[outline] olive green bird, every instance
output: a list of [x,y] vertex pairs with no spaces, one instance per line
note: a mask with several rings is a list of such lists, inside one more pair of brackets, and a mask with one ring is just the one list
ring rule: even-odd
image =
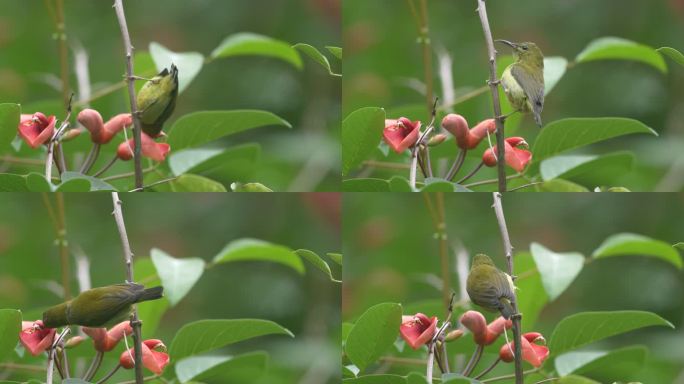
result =
[[512,107],[517,111],[524,113],[532,112],[537,125],[541,127],[542,125],[541,115],[544,103],[544,57],[541,50],[532,42],[515,43],[505,40],[495,40],[508,45],[514,49],[516,61],[505,69],[502,75],[501,82],[505,93]]
[[178,93],[178,68],[172,63],[170,71],[165,68],[157,75],[145,83],[137,95],[137,108],[142,126],[142,131],[152,138],[157,137],[161,132],[164,122],[170,117],[174,110]]
[[513,306],[515,302],[515,297],[514,292],[515,288],[511,277],[497,268],[489,256],[482,254],[477,254],[473,259],[471,269],[467,278],[466,290],[472,302],[480,306],[489,311],[495,312],[499,311],[506,320],[512,317],[515,313]]
[[86,290],[71,300],[49,308],[43,313],[43,322],[45,328],[55,328],[68,325],[77,325],[89,327],[109,327],[130,318],[133,304],[161,298],[163,294],[163,287],[159,286],[146,289],[143,285],[134,283],[124,283]]

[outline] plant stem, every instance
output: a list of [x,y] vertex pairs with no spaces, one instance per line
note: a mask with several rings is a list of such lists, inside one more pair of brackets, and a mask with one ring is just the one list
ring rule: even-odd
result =
[[[493,192],[493,206],[501,235],[508,267],[508,273],[511,278],[515,279],[514,274],[512,252],[513,249],[507,227],[501,201],[501,192]],[[515,376],[516,384],[523,384],[524,379],[522,366],[521,335],[521,316],[518,310],[516,297],[512,304],[514,315],[512,316],[514,339],[514,354]],[[515,289],[513,293],[515,296]]]
[[[463,185],[463,187],[469,188],[471,187],[483,185],[496,183],[498,182],[498,178],[496,179],[491,179],[483,180]],[[511,175],[506,177],[507,180],[518,178],[524,176],[521,174],[514,174],[516,175]]]
[[[153,376],[144,377],[143,380],[144,381],[148,381],[161,377],[158,375],[151,375]],[[137,384],[137,382],[132,380],[128,381],[120,382],[117,384]]]
[[427,379],[429,384],[433,383],[433,377],[434,355],[434,342],[430,342],[428,345],[428,350],[429,350],[427,363],[426,374]]
[[501,360],[500,358],[497,358],[494,362],[479,374],[473,378],[477,380],[481,378],[491,371],[491,370],[495,368],[496,366]]
[[[118,160],[118,156],[115,154],[113,158],[104,166],[93,175],[93,177],[98,177],[104,173],[111,168],[116,161]],[[136,173],[132,174],[135,175],[135,174]]]
[[90,381],[94,376],[99,369],[101,365],[103,359],[104,353],[101,351],[97,351],[97,352],[83,378],[86,381]]
[[478,344],[471,358],[464,369],[462,373],[463,376],[469,376],[477,365],[481,358],[483,353],[484,347],[483,345],[479,344]]
[[109,372],[102,378],[95,383],[97,384],[101,384],[103,383],[113,376],[118,370],[121,366],[120,364],[117,364],[114,369],[113,369]]
[[42,372],[46,370],[43,366],[35,365],[24,364],[6,363],[0,363],[0,368],[10,370],[14,369],[30,371],[37,372]]
[[[128,173],[124,173],[110,176],[102,178],[101,180],[106,181],[114,180],[119,179],[130,177],[135,175],[135,173],[133,172],[126,172]],[[143,174],[153,171],[159,166],[159,162],[157,165],[154,165],[143,170]]]
[[481,169],[484,164],[485,163],[481,161],[474,169],[462,178],[456,182],[458,183],[456,184],[461,184],[469,179],[473,176]]
[[[481,380],[482,383],[486,383],[504,380],[505,380],[517,377],[516,376],[515,374],[508,374],[510,375],[505,375],[492,378],[483,380]],[[539,371],[539,367],[534,369],[528,370],[523,372],[523,376],[524,375],[532,373]]]
[[82,165],[80,169],[80,173],[84,174],[88,173],[99,156],[101,145],[97,143],[93,143],[93,145]]
[[445,176],[445,179],[451,181],[455,176],[461,168],[464,162],[466,154],[467,154],[467,150],[463,149],[460,149],[456,159],[448,172]]
[[506,185],[505,162],[502,160],[505,158],[504,129],[504,119],[502,118],[498,87],[499,81],[497,78],[496,55],[486,10],[485,0],[477,0],[478,4],[478,10],[484,34],[488,52],[489,66],[490,73],[489,80],[489,85],[491,93],[496,124],[497,154],[498,186],[500,192],[506,192]]
[[[122,211],[122,204],[117,192],[112,192],[112,198],[114,209],[113,214],[118,230],[124,253],[124,257],[126,268],[126,282],[133,282],[134,278],[132,260],[133,254],[131,250],[127,234]],[[142,356],[141,323],[138,318],[137,307],[134,305],[131,317],[131,327],[133,328],[135,369],[136,384],[143,384]]]
[[126,54],[126,76],[131,110],[134,126],[133,130],[134,148],[135,188],[143,188],[143,177],[141,155],[141,138],[142,130],[137,108],[136,95],[133,80],[133,50],[127,26],[122,0],[114,0],[114,6],[119,24]]

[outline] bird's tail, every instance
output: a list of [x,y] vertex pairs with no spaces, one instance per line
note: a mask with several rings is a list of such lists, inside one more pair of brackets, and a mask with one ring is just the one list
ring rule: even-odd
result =
[[502,316],[506,319],[510,319],[515,313],[511,301],[506,298],[501,297],[499,301],[500,301],[501,306],[500,310],[502,314]]
[[534,118],[534,119],[536,123],[539,127],[542,127],[542,122],[541,118],[540,113],[533,112]]
[[136,301],[137,302],[141,302],[158,299],[162,297],[163,295],[163,288],[162,286],[158,286],[156,287],[148,288],[143,290],[140,294],[140,295]]

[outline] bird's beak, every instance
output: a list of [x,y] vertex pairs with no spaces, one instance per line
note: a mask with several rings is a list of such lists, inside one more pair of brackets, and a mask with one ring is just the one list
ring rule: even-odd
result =
[[497,42],[503,43],[510,46],[511,47],[515,49],[518,47],[518,44],[516,44],[507,40],[499,39],[498,39],[494,41]]

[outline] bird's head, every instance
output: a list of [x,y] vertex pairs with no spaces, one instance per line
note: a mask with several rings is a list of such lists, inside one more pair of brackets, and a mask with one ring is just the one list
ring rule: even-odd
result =
[[473,259],[472,264],[472,268],[484,265],[496,266],[493,262],[490,257],[484,254],[477,254]]
[[524,62],[522,63],[540,64],[543,66],[543,54],[541,50],[535,43],[529,42],[516,43],[505,40],[496,40],[496,41],[507,45],[513,48],[515,55],[519,61]]

